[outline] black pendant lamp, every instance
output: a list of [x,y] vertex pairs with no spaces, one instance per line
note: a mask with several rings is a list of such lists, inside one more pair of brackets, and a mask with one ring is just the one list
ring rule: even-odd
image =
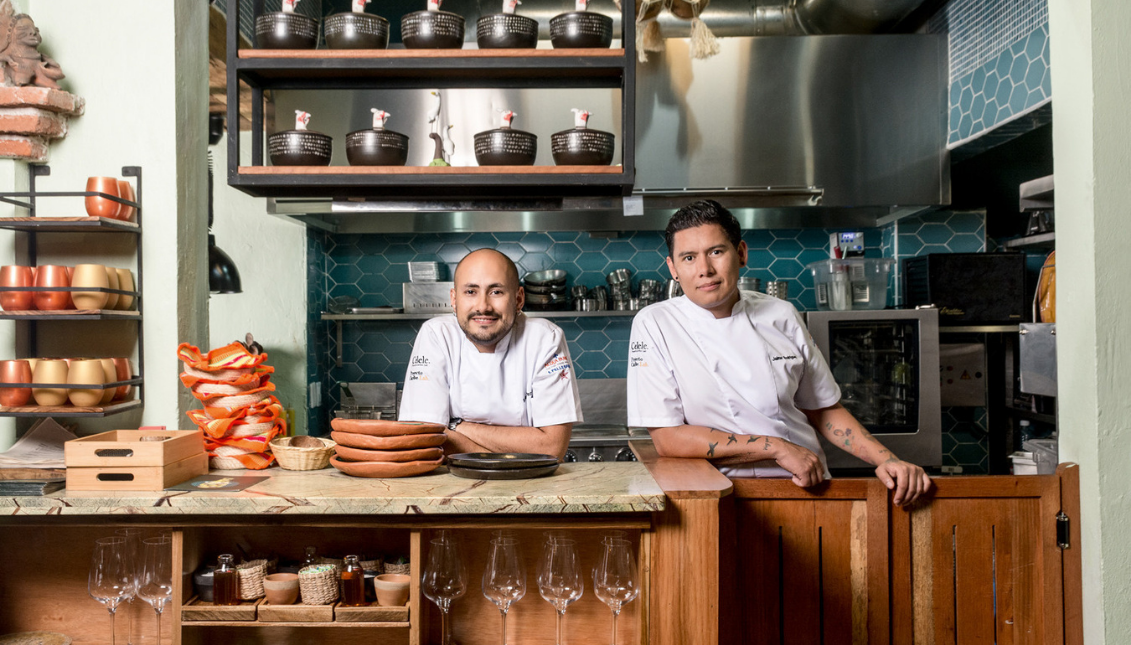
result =
[[[209,150],[208,159],[208,229],[209,290],[213,294],[233,294],[242,292],[241,282],[238,270],[231,257],[215,244],[215,237],[211,232],[214,212],[213,207],[213,185],[214,181],[212,156]],[[216,144],[223,132],[222,115],[211,115],[209,139],[210,144]],[[219,126],[214,122],[220,120]]]

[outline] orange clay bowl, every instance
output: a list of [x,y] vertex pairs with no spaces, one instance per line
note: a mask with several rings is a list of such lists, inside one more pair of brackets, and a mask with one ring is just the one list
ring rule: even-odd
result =
[[332,431],[331,436],[336,443],[349,447],[376,450],[397,450],[426,448],[440,446],[446,439],[446,435],[441,433],[380,437],[341,431]]
[[386,478],[407,477],[431,472],[442,464],[443,458],[430,461],[389,462],[358,462],[344,461],[335,456],[330,458],[330,463],[340,471],[348,475],[359,477]]
[[437,447],[416,449],[398,450],[370,450],[338,445],[335,449],[338,457],[344,460],[368,462],[388,462],[429,461],[443,457],[443,450]]
[[402,422],[386,420],[351,419],[336,419],[331,420],[331,426],[333,430],[383,437],[442,433],[446,428],[442,425],[411,422]]

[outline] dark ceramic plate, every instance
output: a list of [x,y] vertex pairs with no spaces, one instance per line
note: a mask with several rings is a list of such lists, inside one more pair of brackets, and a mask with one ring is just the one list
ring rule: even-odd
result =
[[525,468],[518,468],[498,470],[462,467],[449,465],[449,472],[453,475],[464,478],[487,480],[515,480],[537,478],[551,474],[557,469],[558,463],[554,465]]
[[448,461],[450,465],[472,469],[492,470],[509,469],[516,469],[555,466],[559,463],[557,458],[551,455],[530,453],[462,453],[448,456]]

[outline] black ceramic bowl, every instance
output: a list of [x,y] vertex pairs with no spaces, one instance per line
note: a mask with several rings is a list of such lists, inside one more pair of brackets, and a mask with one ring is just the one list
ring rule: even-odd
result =
[[270,135],[268,139],[268,151],[272,165],[279,166],[326,166],[330,164],[332,149],[332,137],[315,131],[289,130]]
[[348,161],[351,166],[404,166],[407,160],[409,136],[389,130],[379,129],[369,129],[349,133],[346,138],[346,153]]
[[317,46],[318,36],[318,22],[314,19],[300,14],[280,12],[274,12],[261,15],[256,18],[256,44],[259,49],[313,49]]
[[531,49],[536,48],[538,39],[538,22],[530,17],[512,14],[493,14],[480,17],[477,22],[477,42],[480,49],[495,49],[512,48]]
[[324,28],[324,33],[327,46],[331,49],[387,49],[389,36],[389,22],[384,18],[373,14],[350,12],[345,12],[331,15],[325,19]]
[[613,21],[610,17],[594,12],[585,11],[583,12],[571,12],[558,15],[551,19],[550,24],[551,44],[555,49],[568,48],[609,48],[612,41]]
[[465,19],[458,14],[442,11],[418,11],[403,15],[401,22],[401,38],[406,49],[461,49],[463,45],[465,26]]
[[555,133],[551,137],[551,152],[556,165],[563,166],[578,166],[582,165],[607,166],[612,162],[615,150],[615,136],[607,132],[580,127]]
[[474,149],[477,162],[481,166],[520,165],[534,165],[537,149],[537,139],[536,135],[524,131],[507,128],[500,128],[493,130],[477,133],[474,137]]

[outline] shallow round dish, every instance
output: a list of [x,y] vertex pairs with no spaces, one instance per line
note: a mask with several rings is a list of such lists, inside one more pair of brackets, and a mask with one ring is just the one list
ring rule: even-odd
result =
[[356,462],[344,461],[335,456],[331,458],[330,463],[340,471],[348,475],[359,477],[382,478],[408,477],[427,473],[433,471],[442,464],[443,458],[429,461],[395,462]]
[[477,20],[477,43],[480,49],[496,49],[507,48],[530,49],[536,48],[538,37],[538,21],[522,15],[500,13],[483,16]]
[[443,451],[439,447],[398,450],[372,450],[338,445],[335,449],[338,457],[351,461],[370,461],[397,462],[434,460],[443,456]]
[[532,453],[462,453],[449,456],[449,464],[456,466],[477,469],[492,470],[556,466],[559,462],[557,458],[551,455]]
[[565,295],[567,292],[566,285],[562,283],[549,286],[530,284],[523,284],[524,288],[527,294],[551,295]]
[[499,470],[463,467],[450,465],[449,472],[453,475],[464,478],[486,480],[513,480],[537,478],[552,474],[558,467],[558,463],[553,465],[528,468],[505,469]]
[[527,284],[541,286],[554,286],[560,284],[564,285],[567,275],[565,271],[560,269],[546,269],[528,273],[523,277],[523,282]]
[[274,12],[259,15],[255,20],[256,47],[262,49],[313,49],[317,46],[318,36],[317,20],[297,13]]
[[355,419],[348,419],[336,418],[331,421],[332,430],[382,437],[393,437],[405,435],[414,435],[443,433],[445,427],[441,425],[411,422],[403,422],[387,420]]
[[613,21],[610,17],[595,12],[584,11],[580,12],[570,12],[558,15],[551,19],[550,26],[551,43],[554,49],[571,48],[609,48],[612,42],[613,28]]
[[332,15],[326,18],[324,24],[324,33],[327,46],[331,49],[386,49],[388,45],[389,33],[389,23],[385,18],[373,14],[349,12],[345,12]]
[[405,49],[461,49],[463,45],[465,26],[465,19],[457,14],[444,11],[417,11],[403,15],[401,22],[401,36]]
[[331,436],[336,443],[349,447],[380,450],[389,450],[412,449],[435,447],[442,445],[446,439],[446,434],[425,434],[384,437],[380,437],[341,431],[332,431]]

